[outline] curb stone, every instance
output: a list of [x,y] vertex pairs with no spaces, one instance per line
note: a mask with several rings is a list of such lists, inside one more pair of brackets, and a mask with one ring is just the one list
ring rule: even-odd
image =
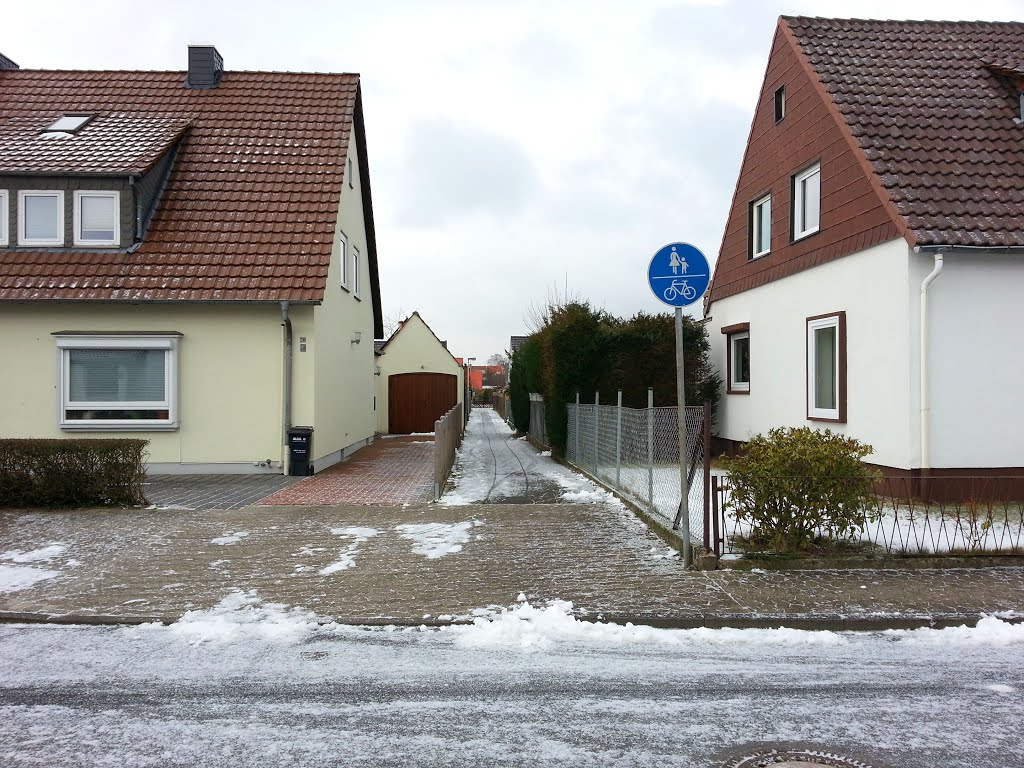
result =
[[[860,616],[829,615],[795,616],[748,614],[713,614],[689,616],[640,616],[601,613],[575,616],[578,620],[591,623],[646,626],[662,629],[725,629],[773,629],[784,628],[814,631],[855,631],[859,632],[927,628],[939,629],[964,625],[974,626],[989,614],[969,613],[950,613],[926,615]],[[0,624],[31,624],[97,626],[134,626],[157,623],[167,626],[176,622],[179,617],[157,616],[119,616],[88,614],[65,614],[57,615],[27,612],[0,612]],[[347,626],[380,627],[421,627],[435,628],[473,624],[473,619],[461,617],[451,619],[386,617],[346,617],[323,620]],[[1024,615],[1002,619],[1009,623],[1024,623]]]

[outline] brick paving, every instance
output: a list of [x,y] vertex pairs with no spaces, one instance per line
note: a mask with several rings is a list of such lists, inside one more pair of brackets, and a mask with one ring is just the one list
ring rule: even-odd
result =
[[278,474],[205,475],[149,475],[144,485],[144,491],[148,501],[158,507],[201,510],[219,509],[234,510],[243,508],[276,491],[289,486],[302,479]]
[[428,501],[433,498],[433,438],[421,436],[384,437],[359,450],[347,460],[257,501],[258,505],[299,506],[342,505],[367,505],[398,506]]
[[[25,615],[130,620],[152,617],[173,620],[187,610],[210,607],[235,590],[252,590],[263,600],[308,608],[323,616],[349,622],[422,623],[468,615],[475,608],[512,605],[521,591],[533,600],[566,599],[585,615],[671,626],[779,624],[810,627],[867,627],[971,620],[983,613],[1010,610],[1024,613],[1024,567],[929,570],[862,570],[685,572],[663,544],[628,512],[602,505],[471,505],[456,507],[420,504],[408,507],[255,507],[226,511],[133,510],[49,512],[0,511],[0,565],[50,570],[49,577],[18,591],[0,592],[0,611],[9,618]],[[440,557],[427,557],[404,525],[465,530],[462,550]],[[47,558],[18,566],[17,554],[55,545],[64,548]]]

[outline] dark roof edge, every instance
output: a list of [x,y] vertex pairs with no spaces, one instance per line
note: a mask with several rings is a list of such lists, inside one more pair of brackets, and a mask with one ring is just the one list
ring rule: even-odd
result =
[[361,93],[361,82],[357,80],[354,114],[354,126],[357,142],[357,155],[361,173],[360,182],[370,277],[371,296],[373,312],[373,335],[375,339],[383,336],[383,321],[374,220],[373,213],[368,154]]
[[929,245],[915,245],[913,249],[915,253],[925,252],[932,253],[991,253],[1024,254],[1024,246],[977,246],[959,245],[931,244]]
[[740,184],[749,152],[761,96],[768,82],[768,76],[775,39],[779,34],[782,16],[778,21],[766,59],[764,73],[761,87],[758,92],[758,97],[751,115],[750,124],[741,162],[738,170],[733,192],[723,225],[723,231],[714,269],[703,302],[703,312],[705,316],[709,313],[718,272],[718,268],[729,223],[729,219],[737,201]]

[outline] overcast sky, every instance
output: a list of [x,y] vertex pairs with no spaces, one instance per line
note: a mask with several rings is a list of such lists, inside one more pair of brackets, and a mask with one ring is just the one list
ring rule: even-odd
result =
[[359,72],[362,78],[384,315],[420,313],[456,355],[481,359],[507,348],[510,335],[529,332],[530,308],[567,292],[620,316],[665,310],[646,287],[646,267],[655,250],[669,241],[691,242],[715,260],[778,15],[1024,20],[1024,2],[1012,1],[710,2],[675,0],[429,0],[382,0],[201,2],[58,2],[5,2],[0,30],[0,51],[26,68],[185,69],[187,43],[213,43],[230,69]]

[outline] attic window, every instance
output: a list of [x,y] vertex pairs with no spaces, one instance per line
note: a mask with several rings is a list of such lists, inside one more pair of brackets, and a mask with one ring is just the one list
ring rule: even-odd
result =
[[775,122],[778,123],[785,117],[786,109],[786,97],[785,86],[781,86],[774,92],[774,97]]
[[78,131],[93,119],[94,115],[88,114],[73,114],[63,116],[50,125],[45,129],[46,133],[67,133],[72,134]]

